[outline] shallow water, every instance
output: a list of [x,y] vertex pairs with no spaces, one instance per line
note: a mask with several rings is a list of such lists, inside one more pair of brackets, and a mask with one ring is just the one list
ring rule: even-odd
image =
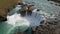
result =
[[51,14],[51,13],[55,13],[58,12],[59,14],[60,10],[60,7],[58,6],[53,5],[55,4],[50,4],[50,2],[46,0],[24,0],[22,1],[29,2],[35,2],[35,7],[38,8],[39,8],[44,11]]

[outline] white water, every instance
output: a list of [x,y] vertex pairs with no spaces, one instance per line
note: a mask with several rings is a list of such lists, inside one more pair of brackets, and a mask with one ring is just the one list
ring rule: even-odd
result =
[[[43,17],[40,14],[44,14],[47,15],[47,13],[45,13],[46,11],[50,13],[53,13],[58,11],[59,12],[60,11],[60,7],[59,6],[52,5],[47,0],[33,0],[33,2],[36,2],[36,6],[35,6],[36,8],[41,8],[43,11],[45,11],[45,12],[39,12],[40,14],[38,14],[36,13],[36,10],[33,11],[32,16],[25,16],[25,17],[22,17],[20,16],[21,15],[16,13],[18,11],[20,10],[20,6],[19,7],[18,6],[16,8],[10,11],[9,15],[7,17],[8,18],[8,21],[6,22],[7,24],[13,25],[12,28],[8,30],[8,32],[6,32],[7,34],[10,34],[12,32],[13,29],[17,28],[17,27],[20,27],[21,30],[20,31],[22,31],[22,30],[25,31],[28,27],[32,27],[32,26],[39,26],[40,25],[40,22],[44,18],[44,16]],[[32,0],[26,0],[26,1],[29,1],[32,2]],[[8,25],[7,29],[10,26]],[[9,15],[11,15],[9,16]],[[35,12],[34,12],[35,11]],[[36,14],[37,14],[37,15]],[[5,28],[5,27],[4,28]],[[5,33],[4,34],[5,34]]]
[[20,16],[21,15],[16,13],[10,16],[7,16],[8,20],[7,23],[13,25],[14,26],[18,26],[25,25],[29,26],[29,24],[28,20]]
[[[10,11],[9,15],[7,17],[8,20],[7,23],[13,25],[14,26],[18,26],[25,25],[29,27],[30,26],[39,26],[40,24],[41,19],[42,21],[42,16],[35,11],[37,10],[33,10],[32,13],[32,15],[31,16],[27,16],[27,13],[25,17],[21,17],[19,13],[16,13],[21,9],[21,5],[17,5],[15,9],[14,7],[14,9]],[[41,12],[42,12],[42,11],[41,10]]]
[[12,26],[11,30],[10,28],[7,34],[11,33],[11,31],[19,27],[20,31],[22,31],[22,32],[26,30],[28,27],[39,26],[41,21],[41,19],[42,21],[44,17],[41,17],[43,16],[39,14],[35,11],[37,10],[33,10],[33,12],[31,16],[27,16],[27,14],[25,17],[21,17],[19,13],[17,12],[19,11],[21,7],[18,7],[17,5],[17,7],[10,11],[10,12],[7,17],[7,19],[8,19],[6,23],[12,25]]
[[[40,22],[42,18],[40,15],[35,15],[35,14],[33,14],[30,16],[21,17],[20,14],[17,14],[17,13],[14,14],[10,16],[7,16],[8,20],[7,23],[13,25],[13,26],[21,26],[21,25],[26,25],[26,26],[39,26],[40,25]],[[34,15],[35,15],[35,16]],[[35,17],[36,16],[36,17]]]
[[[41,21],[42,20],[43,20],[42,16],[37,14],[37,15],[33,12],[31,16],[27,16],[27,14],[25,17],[21,17],[20,14],[14,13],[13,15],[9,16],[7,16],[8,21],[5,23],[11,24],[9,25],[13,25],[13,26],[9,31],[7,34],[9,34],[12,30],[17,29],[20,29],[20,31],[25,31],[28,27],[39,26]],[[35,16],[36,16],[36,17],[35,18]],[[20,28],[18,28],[18,27],[19,27]]]

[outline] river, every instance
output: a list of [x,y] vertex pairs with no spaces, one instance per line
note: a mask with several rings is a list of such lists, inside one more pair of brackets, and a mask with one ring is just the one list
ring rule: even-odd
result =
[[[21,31],[25,31],[29,27],[30,24],[29,24],[29,22],[28,23],[27,22],[23,24],[22,26],[20,26],[22,23],[20,22],[19,17],[17,14],[14,14],[14,13],[16,13],[16,11],[18,11],[20,8],[17,7],[10,12],[10,15],[8,16],[8,21],[4,22],[2,24],[0,23],[0,34],[10,34],[13,33],[15,29],[16,30],[16,28],[20,28]],[[40,8],[42,11],[45,11],[45,12],[50,13],[50,14],[55,12],[60,12],[60,7],[59,6],[55,6],[55,5],[50,4],[50,2],[47,1],[47,0],[23,0],[23,2],[35,2],[35,6],[34,6],[35,8]],[[16,20],[19,20],[19,21],[17,21],[18,22],[18,24],[16,23],[17,24],[17,26],[19,26],[19,27],[17,27],[14,25],[16,21]],[[32,17],[32,18],[29,19],[35,19],[36,21],[39,21],[39,20],[36,20],[35,18]],[[36,23],[33,23],[30,25],[35,26],[33,24],[35,24],[36,25]],[[14,17],[14,15],[16,16]],[[25,18],[24,18],[25,21]],[[34,20],[33,21],[34,22]],[[39,23],[38,24],[39,25]],[[12,14],[13,14],[13,15]],[[27,17],[28,18],[28,17]],[[32,21],[32,20],[31,21]]]

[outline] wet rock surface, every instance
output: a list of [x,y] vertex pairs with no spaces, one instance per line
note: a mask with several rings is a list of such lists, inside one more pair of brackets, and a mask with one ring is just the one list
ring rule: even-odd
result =
[[57,6],[60,6],[60,0],[47,0],[49,1],[53,1],[55,3],[51,3],[49,4],[53,4]]
[[49,1],[53,1],[59,3],[60,3],[60,0],[47,0]]
[[0,17],[0,22],[4,21],[8,21],[6,20],[8,19],[1,16]]
[[60,23],[57,21],[51,21],[53,22],[49,21],[51,22],[45,20],[44,22],[44,19],[41,23],[41,25],[36,27],[37,28],[31,27],[35,29],[32,29],[33,33],[34,34],[59,34],[60,30],[60,26],[59,28],[60,25],[57,25]]

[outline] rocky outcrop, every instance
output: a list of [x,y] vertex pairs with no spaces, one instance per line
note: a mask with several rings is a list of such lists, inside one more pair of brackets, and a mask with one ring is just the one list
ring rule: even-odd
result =
[[5,18],[4,19],[8,18],[7,17],[7,15],[9,11],[8,9],[9,9],[17,5],[21,0],[0,0],[0,15],[2,18],[1,19]]
[[31,27],[35,29],[32,29],[33,33],[34,34],[60,34],[60,21],[56,19],[51,21],[45,20],[44,20],[40,22],[40,26],[35,27]]

